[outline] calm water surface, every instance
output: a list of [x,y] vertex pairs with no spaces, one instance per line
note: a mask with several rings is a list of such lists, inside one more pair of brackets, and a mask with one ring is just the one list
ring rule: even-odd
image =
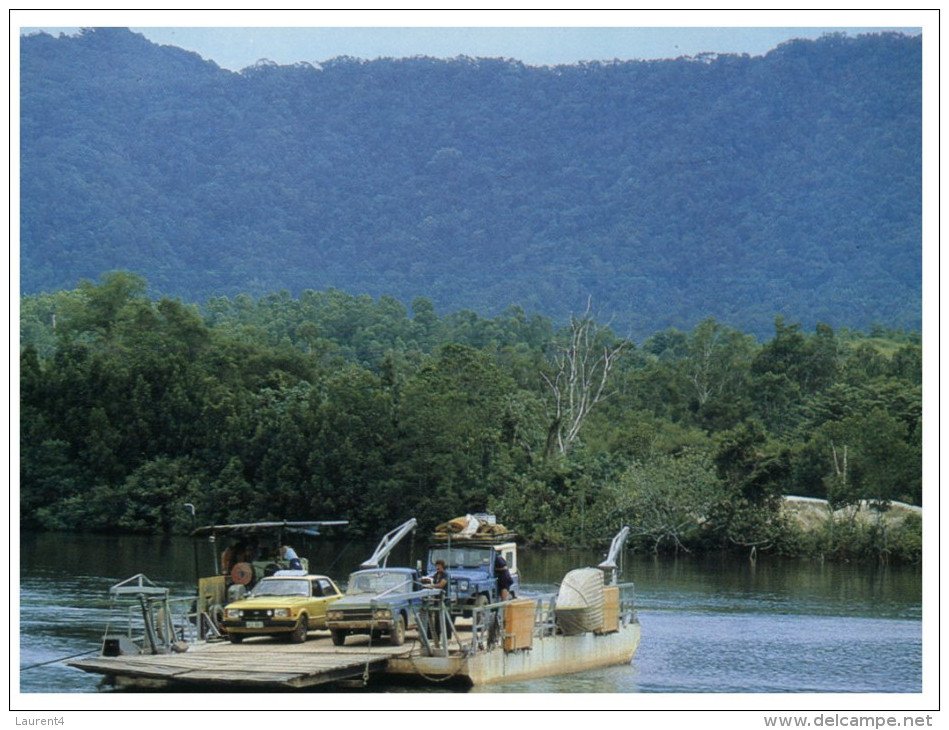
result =
[[[643,639],[632,665],[552,678],[492,686],[489,692],[606,692],[610,693],[755,692],[913,693],[922,691],[921,570],[917,567],[876,567],[759,559],[756,564],[721,558],[656,559],[637,557],[627,559],[622,579],[635,581]],[[190,539],[46,535],[24,535],[21,541],[20,609],[20,692],[92,693],[108,691],[97,675],[87,674],[54,660],[96,650],[109,617],[108,588],[140,571],[176,595],[189,595],[194,587],[195,545]],[[603,556],[588,551],[522,551],[518,554],[523,592],[553,592],[567,570],[598,562]],[[342,580],[375,546],[317,539],[297,542],[298,552],[309,557],[311,569]],[[406,561],[421,556],[421,547],[399,545],[406,553],[389,559]],[[209,562],[207,545],[199,544],[198,560]]]

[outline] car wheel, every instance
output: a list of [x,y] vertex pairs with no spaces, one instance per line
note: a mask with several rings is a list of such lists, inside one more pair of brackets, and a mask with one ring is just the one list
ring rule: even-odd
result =
[[228,632],[228,638],[230,642],[235,644],[239,644],[243,641],[244,637],[242,634],[232,633],[234,632]]
[[395,622],[389,636],[389,643],[393,646],[399,646],[404,645],[406,629],[405,620],[404,616],[400,614],[395,620]]
[[300,618],[290,635],[290,641],[293,643],[301,643],[306,642],[308,630],[307,618],[305,614],[300,616]]
[[345,642],[348,632],[344,630],[336,629],[332,629],[331,632],[332,641],[335,646],[343,646]]

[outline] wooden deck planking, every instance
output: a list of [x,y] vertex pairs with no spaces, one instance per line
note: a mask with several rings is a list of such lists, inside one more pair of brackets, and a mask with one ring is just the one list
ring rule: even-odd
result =
[[370,671],[383,669],[392,653],[360,652],[335,653],[297,652],[255,653],[251,656],[243,656],[247,666],[236,665],[234,653],[204,651],[193,653],[104,657],[97,657],[70,663],[85,671],[129,678],[157,679],[181,682],[254,686],[277,686],[298,687],[311,686],[362,675],[368,667]]

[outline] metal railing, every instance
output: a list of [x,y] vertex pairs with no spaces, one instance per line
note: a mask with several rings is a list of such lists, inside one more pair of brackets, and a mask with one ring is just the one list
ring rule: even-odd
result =
[[[428,596],[416,614],[419,638],[426,653],[431,656],[448,656],[452,642],[456,649],[467,655],[471,655],[496,648],[509,635],[505,624],[507,601],[470,607],[471,620],[470,633],[447,627],[451,624],[450,603],[441,596]],[[532,637],[539,638],[551,636],[559,632],[556,612],[557,606],[557,593],[521,596],[535,602]],[[622,627],[638,621],[635,606],[635,587],[633,583],[616,584],[619,590],[618,625]],[[447,634],[452,638],[448,641],[436,641]]]
[[[454,624],[450,601],[438,589],[425,589],[409,594],[422,599],[421,604],[413,603],[411,609],[423,652],[429,656],[448,656],[454,650],[467,656],[495,649],[508,637],[505,608],[511,603],[503,602],[465,607],[470,613],[470,630],[460,631]],[[124,636],[143,653],[163,653],[173,651],[177,642],[193,643],[224,638],[215,617],[196,610],[194,597],[171,598],[166,595],[135,594],[127,597],[132,600],[124,602],[125,614]],[[532,631],[533,638],[549,637],[559,632],[557,617],[557,593],[521,596],[535,603]],[[635,587],[632,582],[616,586],[620,589],[619,618],[620,627],[638,621],[635,606]],[[104,639],[120,635],[112,632],[111,619]],[[122,606],[113,605],[113,612]]]
[[[107,639],[120,637],[127,640],[141,653],[154,654],[172,652],[178,642],[193,643],[211,638],[223,638],[221,632],[214,619],[205,612],[197,612],[194,607],[195,600],[189,597],[171,598],[164,597],[160,598],[144,597],[138,605],[131,603],[124,606],[113,605],[113,615],[118,617],[117,621],[110,620],[103,638],[104,646]],[[123,649],[130,650],[131,646],[126,644]]]

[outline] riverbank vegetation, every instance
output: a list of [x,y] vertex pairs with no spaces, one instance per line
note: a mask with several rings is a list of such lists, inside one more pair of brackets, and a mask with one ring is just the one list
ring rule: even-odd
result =
[[[409,307],[390,297],[355,296],[336,290],[214,298],[200,306],[147,295],[147,282],[132,273],[115,272],[71,290],[21,297],[20,519],[26,529],[150,533],[186,531],[192,523],[183,503],[194,503],[201,523],[266,519],[348,519],[353,535],[377,536],[411,515],[426,528],[464,512],[491,510],[530,543],[550,546],[598,545],[620,525],[631,524],[635,549],[662,551],[732,550],[847,558],[920,559],[919,516],[891,519],[893,501],[921,505],[921,336],[916,332],[876,330],[860,332],[818,325],[812,333],[780,317],[765,342],[709,318],[687,331],[665,329],[635,343],[610,330],[590,308],[562,325],[515,307],[489,319],[468,310],[438,315],[429,299],[416,298]],[[788,512],[784,494],[826,499],[828,518],[808,526]],[[860,512],[875,519],[842,518]]]

